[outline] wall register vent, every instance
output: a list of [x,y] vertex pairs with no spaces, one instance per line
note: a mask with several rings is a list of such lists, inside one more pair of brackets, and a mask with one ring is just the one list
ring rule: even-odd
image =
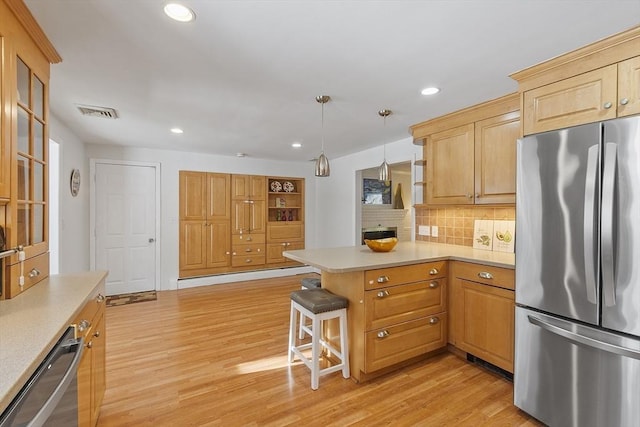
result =
[[105,118],[110,119],[117,119],[118,115],[115,109],[106,107],[83,105],[75,104],[82,115],[89,116]]

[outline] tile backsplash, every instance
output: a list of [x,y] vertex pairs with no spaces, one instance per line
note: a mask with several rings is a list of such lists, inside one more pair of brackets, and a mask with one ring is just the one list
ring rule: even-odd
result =
[[[474,223],[475,219],[498,220],[515,220],[515,207],[485,207],[473,206],[468,207],[426,208],[420,208],[416,209],[416,230],[415,228],[416,241],[422,241],[444,243],[466,246],[473,246]],[[438,237],[426,236],[419,235],[418,230],[420,225],[431,226],[438,226]]]

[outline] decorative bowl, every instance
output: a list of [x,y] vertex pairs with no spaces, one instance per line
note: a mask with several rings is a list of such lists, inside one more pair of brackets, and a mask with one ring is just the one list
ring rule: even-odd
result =
[[372,240],[366,239],[364,240],[366,245],[372,250],[376,252],[389,252],[394,248],[397,243],[398,239],[394,237],[389,238],[377,239],[370,239]]

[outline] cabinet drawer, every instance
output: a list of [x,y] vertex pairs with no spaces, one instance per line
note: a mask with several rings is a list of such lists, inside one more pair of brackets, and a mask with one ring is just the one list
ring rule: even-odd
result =
[[365,292],[365,329],[368,330],[381,328],[446,311],[446,279],[435,279],[430,281],[424,281],[410,284],[381,288]]
[[242,267],[247,266],[258,265],[257,266],[265,264],[266,259],[264,251],[260,254],[248,254],[240,253],[236,255],[232,256],[232,267]]
[[392,327],[370,331],[365,334],[365,372],[369,373],[401,362],[446,346],[447,316],[445,312],[435,315],[400,324]]
[[269,224],[267,228],[267,238],[269,242],[288,241],[293,240],[304,239],[304,225],[300,222],[284,222],[281,224]]
[[508,289],[515,290],[515,272],[513,269],[503,268],[463,262],[455,262],[453,267],[455,277],[463,278],[463,279],[485,284]]
[[365,290],[375,289],[402,284],[428,280],[432,278],[442,278],[447,276],[447,261],[437,261],[428,263],[378,269],[365,271]]
[[247,234],[235,235],[237,234],[232,235],[232,245],[234,246],[238,245],[251,244],[260,244],[265,243],[265,233],[258,233],[256,234]]
[[19,280],[21,269],[19,262],[7,267],[8,273],[8,297],[15,297],[20,293],[41,281],[49,276],[49,253],[45,253],[25,260],[23,272],[24,276],[24,285],[21,289],[19,285]]
[[274,263],[295,262],[283,256],[283,251],[296,250],[300,249],[304,249],[304,241],[294,241],[290,242],[275,243],[267,244],[267,256],[266,263]]
[[[98,321],[100,316],[103,316],[106,305],[104,282],[102,282],[88,299],[84,306],[74,320],[74,324],[76,327],[76,338],[85,335],[95,327],[95,323]],[[84,320],[90,323],[82,328],[85,330],[78,329],[80,324]]]

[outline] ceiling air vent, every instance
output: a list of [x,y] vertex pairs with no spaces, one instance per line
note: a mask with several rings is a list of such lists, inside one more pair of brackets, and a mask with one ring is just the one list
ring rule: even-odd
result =
[[110,119],[117,119],[118,115],[115,109],[106,107],[83,105],[75,104],[82,115],[89,116],[105,118]]

